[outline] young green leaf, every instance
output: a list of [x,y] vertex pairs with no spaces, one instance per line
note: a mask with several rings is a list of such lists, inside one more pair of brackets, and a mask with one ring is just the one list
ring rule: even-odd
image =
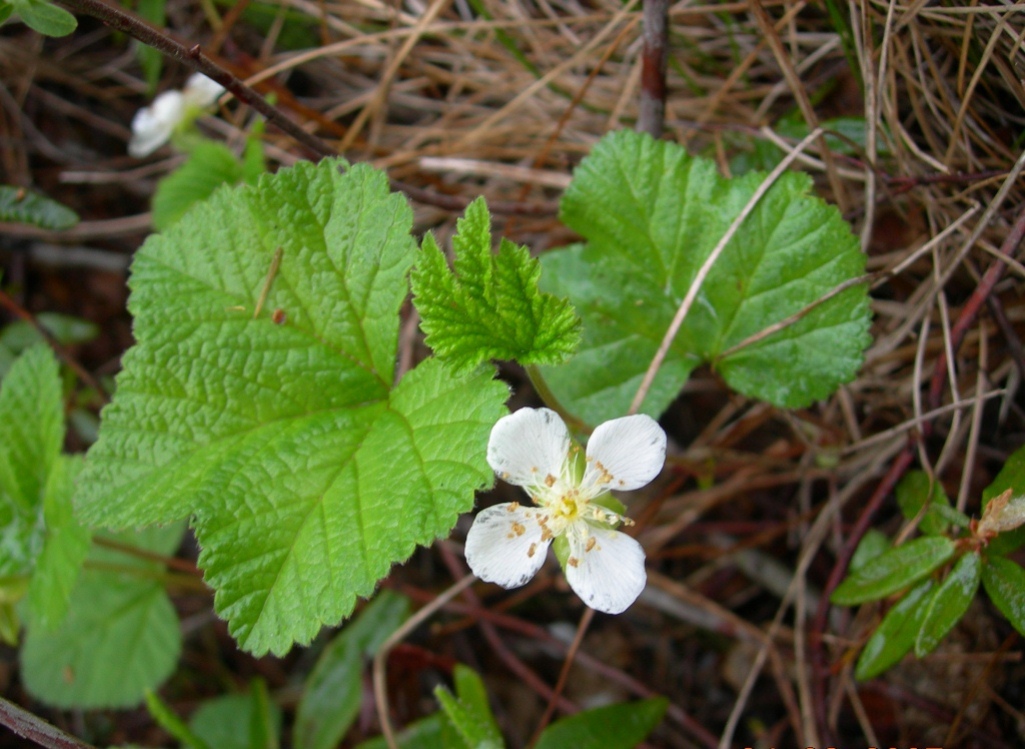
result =
[[[266,700],[266,687],[258,680],[251,683],[249,693],[228,694],[205,702],[191,717],[188,724],[191,732],[213,749],[265,749],[269,746],[277,746],[282,724],[282,712],[275,702]],[[302,745],[295,745],[304,749],[309,749]]]
[[[562,220],[586,238],[588,243],[547,253],[542,260],[545,290],[568,297],[583,318],[583,340],[578,354],[564,366],[543,368],[545,380],[568,410],[595,424],[625,413],[698,270],[764,178],[756,172],[731,181],[718,175],[713,161],[690,157],[680,146],[624,130],[604,138],[578,168],[562,202]],[[786,408],[801,407],[828,395],[855,375],[868,341],[869,312],[866,287],[860,284],[828,296],[863,272],[865,261],[854,236],[835,208],[809,195],[811,180],[806,174],[785,173],[759,202],[713,266],[640,409],[657,417],[680,391],[694,367],[706,361],[737,391]]]
[[4,432],[0,445],[0,577],[30,574],[43,547],[46,529],[39,517],[44,514],[46,490],[50,475],[59,459],[64,433],[63,401],[57,361],[47,347],[40,345],[28,350],[16,360],[0,385],[0,419]]
[[661,721],[668,704],[666,698],[654,698],[636,702],[619,704],[596,708],[564,718],[554,723],[545,730],[536,745],[536,749],[564,749],[569,746],[575,749],[631,749],[641,743]]
[[928,610],[915,642],[915,652],[918,657],[923,657],[935,648],[966,612],[979,586],[981,575],[981,559],[979,554],[970,552],[963,555],[953,566],[928,603]]
[[558,364],[572,354],[579,342],[579,321],[569,302],[538,290],[541,267],[525,248],[503,240],[496,255],[491,248],[490,216],[483,198],[479,198],[468,206],[453,238],[454,263],[452,269],[431,234],[425,236],[412,279],[415,305],[421,317],[427,343],[437,354],[458,369],[468,369],[490,359],[515,360],[523,364]]
[[862,681],[874,678],[895,664],[914,647],[919,631],[929,609],[929,604],[935,591],[935,583],[930,579],[926,579],[913,588],[889,610],[875,631],[865,645],[858,659],[855,670],[855,678]]
[[30,224],[45,229],[57,231],[67,229],[78,223],[79,217],[74,211],[53,200],[32,191],[8,185],[0,185],[0,221]]
[[[1004,466],[990,486],[983,490],[982,497],[982,505],[983,511],[991,499],[1000,495],[1008,489],[1012,489],[1015,496],[1025,494],[1025,445],[1013,453],[1007,460]],[[992,556],[1010,554],[1025,544],[1025,525],[1017,529],[1000,534],[990,542],[987,548],[988,554]]]
[[486,689],[480,677],[471,669],[458,663],[454,671],[457,693],[456,697],[442,685],[435,688],[435,694],[446,716],[466,749],[502,749],[505,745],[488,703]]
[[325,648],[306,682],[293,727],[293,745],[305,749],[331,749],[339,744],[357,717],[363,699],[365,662],[408,615],[409,603],[404,597],[383,589],[370,604],[351,622],[346,625]]
[[896,488],[896,497],[899,508],[906,519],[911,520],[917,517],[928,501],[929,505],[917,528],[925,535],[941,535],[947,532],[948,524],[938,511],[939,507],[949,507],[949,500],[938,480],[933,480],[923,471],[911,471],[904,476]]
[[53,37],[61,37],[72,33],[77,27],[77,21],[74,15],[47,0],[11,0],[14,10],[26,25],[41,34]]
[[1018,632],[1025,636],[1025,570],[1014,561],[1001,557],[990,557],[982,567],[982,580],[988,595],[996,606]]
[[[182,644],[179,623],[174,609],[159,579],[154,578],[161,570],[151,562],[136,559],[120,551],[94,546],[90,558],[98,568],[84,570],[73,588],[67,616],[53,632],[30,627],[21,653],[22,675],[26,688],[39,699],[54,706],[87,708],[132,707],[143,700],[146,689],[154,689],[173,671]],[[180,525],[122,536],[118,540],[157,554],[169,554],[177,547],[184,528]]]
[[177,170],[160,180],[153,198],[153,227],[162,232],[177,221],[194,205],[206,199],[221,185],[233,185],[243,180],[246,175],[244,166],[231,150],[221,143],[200,138],[192,145],[188,159]]
[[326,160],[265,175],[256,185],[220,190],[164,233],[150,238],[133,260],[130,302],[137,344],[126,354],[113,403],[104,410],[99,440],[90,451],[78,498],[79,513],[93,523],[122,527],[158,523],[193,516],[207,582],[216,589],[215,607],[243,648],[258,654],[286,652],[294,642],[308,643],[324,623],[335,623],[352,611],[358,596],[368,596],[392,565],[451,529],[458,515],[472,508],[474,491],[494,481],[484,451],[492,424],[504,413],[508,392],[487,367],[459,377],[435,360],[424,361],[394,385],[400,309],[408,291],[407,274],[415,254],[408,203],[390,191],[384,174],[362,165],[340,172],[340,162]]
[[945,563],[955,552],[955,543],[946,537],[920,537],[875,557],[858,570],[852,571],[834,591],[830,600],[836,605],[854,605],[883,598],[917,582]]
[[72,499],[75,483],[83,464],[82,457],[63,455],[52,466],[44,492],[43,503],[44,539],[27,592],[31,626],[51,630],[62,621],[66,613],[73,588],[89,550],[91,533],[79,524],[73,516]]
[[890,549],[890,540],[885,534],[876,529],[869,529],[862,538],[851,558],[848,571],[854,572],[865,566],[868,562]]

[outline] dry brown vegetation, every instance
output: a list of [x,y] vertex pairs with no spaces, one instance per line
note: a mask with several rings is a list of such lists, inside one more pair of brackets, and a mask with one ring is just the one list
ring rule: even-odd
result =
[[[866,527],[901,531],[892,486],[911,467],[932,473],[962,510],[978,515],[981,490],[1023,439],[1022,398],[1025,269],[1006,240],[1025,215],[1022,135],[1025,118],[1025,11],[1009,3],[839,2],[826,2],[679,2],[669,8],[669,70],[664,136],[716,160],[726,173],[771,144],[785,151],[796,142],[786,120],[829,126],[838,118],[865,118],[865,140],[831,152],[816,144],[797,160],[861,236],[872,278],[874,338],[859,376],[829,401],[799,412],[785,412],[730,394],[709,371],[695,376],[663,421],[674,444],[662,482],[631,507],[649,556],[649,592],[622,618],[602,617],[578,631],[583,610],[553,568],[511,596],[481,583],[442,611],[391,658],[392,720],[401,725],[434,708],[427,684],[458,659],[485,673],[494,708],[513,747],[526,744],[550,700],[564,713],[599,700],[666,694],[673,704],[650,746],[1016,746],[1025,741],[1022,647],[1018,636],[982,593],[961,626],[924,662],[909,658],[876,681],[854,682],[852,662],[880,616],[879,607],[831,608],[824,603]],[[606,131],[636,126],[642,67],[640,0],[430,0],[287,0],[219,5],[168,0],[168,28],[262,91],[275,94],[279,110],[353,161],[368,161],[413,188],[419,229],[447,233],[458,214],[447,200],[485,195],[496,212],[496,231],[539,252],[572,239],[554,214],[573,167]],[[98,322],[103,336],[71,354],[94,375],[111,374],[130,339],[123,281],[128,258],[148,232],[148,201],[156,179],[181,162],[168,148],[141,164],[124,152],[131,116],[148,99],[133,45],[83,14],[76,34],[48,40],[12,23],[0,29],[0,159],[4,183],[33,187],[79,211],[83,222],[63,234],[0,226],[4,291],[31,314],[55,309]],[[191,636],[182,668],[237,680],[261,673],[287,708],[307,658],[250,660],[237,654],[219,627],[206,624],[218,637]],[[388,584],[426,603],[462,575],[461,529],[393,574]],[[66,716],[26,702],[50,720],[99,740],[168,743],[143,715]],[[203,128],[237,146],[253,111],[230,99]],[[311,157],[294,139],[269,126],[265,145],[275,165]],[[553,691],[577,631],[583,635],[562,698]],[[523,373],[509,369],[518,405],[534,402]],[[185,714],[203,695],[171,690],[165,696]],[[169,61],[159,88],[180,85],[188,69]],[[408,358],[423,355],[413,325],[404,337]],[[25,700],[9,667],[4,693]],[[183,612],[204,611],[210,601],[185,599]],[[369,715],[362,735],[379,732]]]

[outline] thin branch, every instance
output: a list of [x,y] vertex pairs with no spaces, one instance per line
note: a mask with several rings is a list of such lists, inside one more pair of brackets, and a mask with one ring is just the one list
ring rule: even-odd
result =
[[5,699],[0,696],[0,723],[19,736],[47,749],[95,749],[95,747],[67,734],[33,714]]

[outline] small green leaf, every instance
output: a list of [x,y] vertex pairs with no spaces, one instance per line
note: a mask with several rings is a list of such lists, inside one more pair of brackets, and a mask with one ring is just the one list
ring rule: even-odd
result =
[[894,665],[913,648],[921,626],[928,612],[935,585],[931,579],[926,579],[913,588],[889,610],[862,650],[856,665],[855,676],[860,682],[874,678]]
[[210,197],[216,189],[226,184],[233,185],[242,180],[244,172],[243,166],[233,152],[221,143],[200,138],[192,147],[187,159],[177,170],[160,180],[153,198],[152,213],[154,228],[162,232],[179,220],[192,206]]
[[502,749],[505,745],[488,703],[486,689],[480,677],[470,668],[457,663],[454,674],[458,698],[443,686],[438,686],[435,690],[435,696],[441,705],[444,712],[466,749]]
[[[982,495],[982,505],[983,511],[991,499],[998,496],[1008,489],[1012,489],[1015,496],[1025,493],[1025,445],[1013,453],[1007,460],[1004,466],[991,485],[984,489]],[[1007,555],[1021,547],[1025,542],[1025,525],[1015,530],[1000,534],[990,542],[987,548],[987,553],[992,556],[1001,555]]]
[[29,224],[45,229],[57,231],[68,229],[78,223],[79,217],[75,212],[59,203],[33,191],[6,185],[0,185],[0,221]]
[[565,749],[569,747],[576,749],[631,749],[641,743],[661,721],[668,704],[666,698],[654,698],[636,702],[612,705],[593,709],[564,718],[554,723],[545,730],[536,745],[536,749]]
[[0,25],[7,21],[12,15],[14,11],[14,7],[6,0],[0,0]]
[[945,563],[955,552],[955,543],[946,537],[920,537],[888,551],[876,557],[857,570],[850,572],[843,582],[834,590],[830,600],[836,605],[854,605],[883,598],[917,582]]
[[44,527],[40,520],[44,512],[46,488],[55,464],[58,460],[65,432],[61,386],[56,359],[47,347],[40,345],[28,350],[17,359],[0,385],[0,421],[4,431],[0,446],[0,576],[24,575],[30,573],[44,545]]
[[862,538],[852,556],[849,566],[849,572],[854,572],[861,569],[871,560],[886,552],[890,547],[890,539],[883,533],[875,529],[869,529]]
[[[604,137],[578,168],[562,200],[561,215],[567,225],[585,237],[588,243],[544,254],[544,289],[569,298],[583,319],[583,337],[579,353],[565,365],[541,370],[548,384],[566,408],[593,425],[625,413],[699,269],[765,177],[757,172],[730,181],[720,176],[713,161],[689,156],[680,146],[627,130]],[[826,397],[855,376],[870,338],[867,286],[858,284],[825,299],[833,291],[863,273],[865,261],[857,240],[836,208],[810,195],[812,183],[808,175],[785,173],[759,202],[712,267],[640,409],[658,417],[679,392],[696,365],[707,361],[736,391],[789,409]]]
[[383,589],[371,603],[330,642],[321,654],[305,685],[304,693],[298,707],[293,730],[293,744],[304,749],[331,749],[339,744],[357,716],[363,699],[365,661],[375,653],[380,645],[408,616],[409,604],[407,599]]
[[1025,636],[1025,570],[1014,561],[1001,557],[990,557],[983,566],[982,579],[988,595],[996,606],[1018,632]]
[[979,586],[981,575],[981,559],[979,554],[971,552],[963,555],[955,564],[939,586],[929,602],[927,615],[923,622],[915,643],[915,654],[921,658],[934,650],[946,635],[957,623],[966,612]]
[[936,509],[940,507],[949,507],[949,501],[939,481],[930,479],[929,475],[922,471],[911,471],[905,475],[896,488],[896,499],[902,513],[906,519],[911,520],[918,516],[926,502],[930,504],[917,527],[924,535],[941,535],[947,532],[948,524]]
[[[266,700],[266,688],[261,686],[262,682],[258,680],[251,683],[249,693],[226,695],[204,702],[188,721],[191,732],[213,749],[267,749],[269,741],[276,745],[283,721],[281,710],[273,701]],[[295,745],[304,749],[309,747]]]
[[261,177],[257,185],[218,190],[164,233],[152,236],[134,257],[129,304],[137,343],[125,356],[112,403],[104,410],[99,439],[91,449],[76,499],[79,515],[90,523],[120,527],[161,523],[192,516],[207,582],[216,590],[214,606],[242,647],[258,654],[283,652],[350,614],[360,596],[369,596],[393,565],[451,530],[459,514],[472,509],[475,491],[494,482],[484,454],[490,428],[504,412],[508,390],[486,366],[460,377],[433,358],[422,362],[395,383],[400,310],[408,293],[408,271],[413,261],[412,213],[404,197],[390,192],[386,175],[361,164],[341,172],[342,162],[327,159],[316,165],[305,163]]
[[[176,613],[160,581],[154,578],[161,570],[151,562],[135,559],[121,552],[95,546],[90,557],[98,568],[83,570],[72,591],[68,614],[53,632],[30,627],[21,653],[22,675],[26,688],[41,701],[60,707],[98,708],[135,706],[143,700],[146,689],[154,689],[173,671],[181,646],[181,635]],[[177,547],[182,531],[180,526],[155,529],[117,539],[158,554],[167,554]],[[109,571],[113,565],[125,572]]]
[[12,0],[14,9],[26,25],[41,34],[53,37],[61,37],[72,33],[77,27],[77,21],[74,15],[52,3],[42,0]]
[[73,514],[72,499],[75,482],[83,464],[81,456],[62,456],[53,464],[44,493],[44,540],[28,590],[28,602],[32,626],[52,630],[62,621],[67,611],[72,591],[89,549],[91,533],[78,523]]
[[572,354],[579,342],[579,320],[567,301],[539,291],[540,264],[524,248],[503,240],[496,255],[491,252],[490,216],[483,198],[479,198],[467,207],[465,214],[457,223],[457,233],[453,238],[454,263],[452,270],[431,234],[425,236],[412,278],[415,305],[421,316],[427,344],[441,357],[459,369],[468,369],[490,359],[515,360],[523,364],[558,364]]

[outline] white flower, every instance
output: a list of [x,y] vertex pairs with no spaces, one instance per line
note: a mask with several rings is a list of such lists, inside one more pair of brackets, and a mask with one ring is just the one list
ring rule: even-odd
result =
[[487,454],[489,464],[500,478],[525,489],[537,507],[526,507],[514,502],[494,506],[479,512],[467,536],[465,551],[468,564],[479,578],[509,588],[521,586],[534,576],[545,560],[547,550],[554,538],[565,537],[569,552],[565,571],[568,583],[588,606],[606,613],[621,613],[637,599],[646,584],[643,548],[631,537],[612,528],[628,520],[594,500],[612,489],[627,490],[642,488],[658,475],[665,461],[666,435],[652,418],[639,414],[602,423],[592,434],[584,456],[571,442],[567,427],[553,410],[524,408],[497,421],[491,433]]
[[173,90],[165,92],[156,97],[150,106],[139,110],[132,121],[132,136],[128,145],[128,151],[131,156],[138,158],[147,156],[169,140],[174,131],[189,115],[191,111],[204,109],[212,105],[224,90],[222,86],[204,75],[197,73],[190,77],[182,91]]

